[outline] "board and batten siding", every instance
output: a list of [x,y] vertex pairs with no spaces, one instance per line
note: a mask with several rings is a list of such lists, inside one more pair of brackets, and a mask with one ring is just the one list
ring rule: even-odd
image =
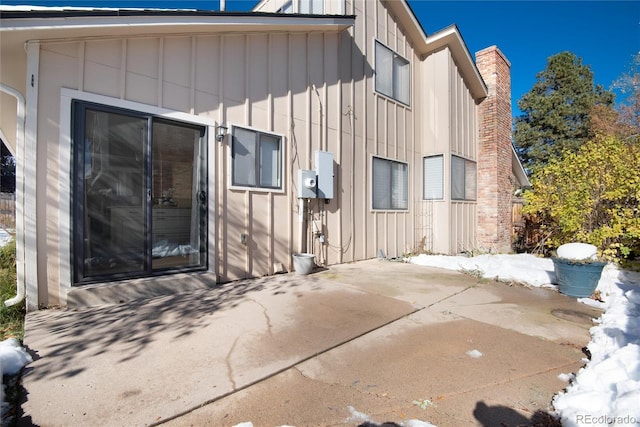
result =
[[424,155],[443,155],[444,169],[444,196],[443,200],[423,201],[423,211],[431,216],[429,223],[434,225],[425,231],[432,234],[425,236],[425,242],[430,242],[430,246],[425,248],[436,253],[456,253],[475,248],[476,220],[476,201],[451,201],[451,155],[456,155],[477,162],[477,106],[455,63],[450,50],[444,48],[427,56],[421,64],[421,75],[424,80],[424,89],[421,93],[424,107],[421,145]]
[[[213,151],[209,185],[210,203],[215,203],[215,220],[208,225],[215,228],[215,259],[209,259],[209,268],[223,281],[272,274],[278,262],[291,270],[291,254],[305,249],[316,254],[316,261],[325,265],[375,257],[381,249],[388,256],[399,256],[415,246],[412,204],[421,194],[420,180],[422,148],[416,142],[416,87],[420,87],[417,58],[404,35],[382,3],[360,1],[347,4],[347,13],[358,13],[355,26],[340,33],[233,33],[156,37],[87,39],[41,42],[38,129],[38,268],[40,286],[39,301],[43,306],[64,303],[61,287],[61,263],[69,244],[59,239],[61,189],[58,184],[61,161],[69,158],[69,146],[60,135],[60,90],[65,88],[177,111],[228,125],[246,126],[284,136],[285,165],[283,193],[229,189],[229,139],[208,148]],[[371,156],[379,156],[409,164],[409,211],[373,211],[371,207]],[[375,39],[407,58],[412,68],[411,106],[407,106],[375,93],[373,72]],[[334,154],[334,198],[328,203],[312,200],[308,206],[308,228],[301,229],[296,179],[298,169],[314,169],[314,151],[325,150]],[[325,234],[326,244],[319,244],[315,229]],[[248,235],[248,244],[241,244],[241,235]]]

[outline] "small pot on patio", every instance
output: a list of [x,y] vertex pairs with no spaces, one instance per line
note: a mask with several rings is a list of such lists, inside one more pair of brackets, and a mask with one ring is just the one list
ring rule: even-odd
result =
[[311,273],[315,264],[314,260],[316,255],[309,253],[299,253],[297,254],[293,254],[293,264],[296,274],[301,275],[307,275]]
[[602,271],[606,264],[597,260],[597,250],[596,246],[579,243],[570,243],[559,247],[557,252],[558,257],[552,257],[556,279],[560,292],[571,297],[582,298],[586,298],[592,295],[596,288],[600,279]]

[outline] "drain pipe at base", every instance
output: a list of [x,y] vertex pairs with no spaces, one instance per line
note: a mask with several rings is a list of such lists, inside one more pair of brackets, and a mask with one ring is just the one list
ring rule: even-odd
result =
[[[20,147],[24,144],[25,136],[25,128],[26,104],[24,96],[18,91],[13,88],[2,83],[0,83],[0,90],[5,93],[16,98],[17,104],[17,117],[16,140],[16,147]],[[21,252],[24,247],[23,243],[18,241],[17,235],[16,237],[16,248],[17,252],[16,256],[17,266],[17,292],[15,297],[4,301],[5,306],[9,307],[17,304],[24,300],[25,296],[25,287],[24,272],[20,270],[23,268],[24,261],[24,257]]]

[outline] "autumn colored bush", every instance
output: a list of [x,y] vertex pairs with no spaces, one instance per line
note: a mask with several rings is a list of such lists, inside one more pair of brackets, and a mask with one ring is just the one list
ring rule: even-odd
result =
[[540,221],[538,225],[543,244],[548,248],[556,248],[562,244],[570,242],[582,242],[597,245],[601,256],[609,260],[619,262],[640,256],[640,143],[629,139],[610,136],[597,136],[582,145],[577,152],[566,151],[560,158],[553,158],[543,167],[537,170],[531,180],[533,189],[524,194],[526,202],[523,213]]

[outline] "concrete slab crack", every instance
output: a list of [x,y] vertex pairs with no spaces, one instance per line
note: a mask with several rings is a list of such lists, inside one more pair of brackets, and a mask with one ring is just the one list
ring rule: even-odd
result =
[[438,304],[451,298],[459,295],[477,286],[477,284],[473,284],[455,293],[448,295],[445,297],[428,305],[427,308],[430,308]]
[[251,301],[258,305],[262,308],[264,317],[265,317],[266,322],[267,326],[267,331],[270,337],[273,333],[271,320],[268,314],[267,308],[262,304],[258,301],[252,299],[249,301]]
[[237,387],[234,377],[233,369],[231,363],[231,357],[234,350],[236,346],[237,342],[240,337],[236,337],[225,359],[227,370],[227,376],[232,385],[232,389],[235,390]]

